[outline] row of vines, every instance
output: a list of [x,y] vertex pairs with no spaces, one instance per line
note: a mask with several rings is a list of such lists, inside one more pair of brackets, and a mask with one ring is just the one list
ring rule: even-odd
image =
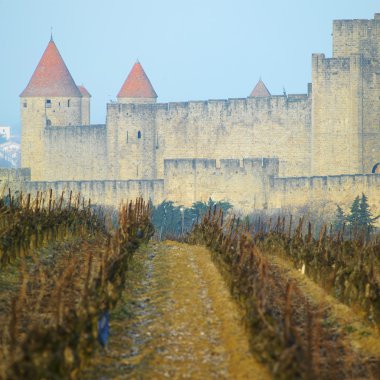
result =
[[30,195],[14,199],[9,195],[0,201],[0,255],[1,259],[0,278],[0,379],[46,379],[79,378],[81,369],[99,344],[99,322],[115,305],[119,299],[124,286],[126,271],[132,253],[153,235],[149,207],[141,198],[119,208],[118,220],[113,230],[107,229],[104,213],[79,197],[74,198],[70,192],[66,200],[63,193],[59,200],[53,200],[51,192],[47,194],[39,193],[32,202]]
[[223,213],[215,208],[205,215],[200,223],[196,224],[188,237],[189,243],[204,244],[210,248],[213,259],[221,270],[234,296],[239,302],[245,312],[245,320],[250,336],[251,349],[262,361],[269,365],[276,379],[338,379],[357,378],[376,379],[380,371],[380,358],[361,355],[353,350],[344,338],[344,331],[333,324],[329,318],[329,310],[314,302],[297,282],[292,280],[286,271],[274,264],[274,256],[284,258],[347,305],[356,306],[367,313],[367,317],[374,325],[379,324],[380,306],[380,243],[375,241],[366,242],[362,239],[347,241],[343,241],[341,234],[329,236],[324,226],[317,240],[312,235],[310,225],[304,226],[303,219],[294,229],[291,219],[279,218],[275,224],[258,221],[250,226],[233,217],[224,222]]

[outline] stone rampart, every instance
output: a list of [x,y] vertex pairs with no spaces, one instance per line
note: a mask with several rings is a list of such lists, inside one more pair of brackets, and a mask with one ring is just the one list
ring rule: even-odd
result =
[[9,187],[13,191],[20,191],[24,182],[30,181],[31,177],[30,170],[29,168],[9,169],[4,168],[0,168],[0,192],[7,191]]
[[165,186],[166,198],[172,200],[178,204],[188,206],[197,201],[207,201],[210,197],[214,200],[225,200],[230,202],[238,209],[245,211],[250,211],[267,207],[267,196],[269,193],[269,179],[278,173],[278,169],[279,163],[277,159],[260,158],[240,160],[232,159],[218,161],[211,159],[187,159],[165,160]]
[[142,197],[146,200],[150,200],[155,204],[161,203],[165,199],[164,194],[164,180],[129,180],[127,181],[82,181],[28,182],[23,183],[22,190],[26,193],[30,193],[34,196],[38,191],[49,192],[52,188],[55,198],[59,198],[64,190],[66,197],[72,190],[74,197],[79,194],[87,200],[90,199],[92,204],[108,205],[113,206],[118,206],[122,201],[133,200],[138,197]]
[[362,54],[367,57],[373,57],[371,58],[379,57],[380,49],[380,14],[378,13],[374,15],[374,19],[368,20],[335,20],[333,23],[333,57],[345,56],[349,56],[353,54]]
[[307,205],[311,208],[325,207],[327,211],[335,210],[338,204],[348,212],[347,208],[351,205],[356,196],[361,196],[363,192],[368,198],[371,209],[375,215],[380,214],[380,174],[368,174],[366,175],[349,175],[331,176],[309,177],[281,178],[271,178],[268,197],[268,208],[278,209],[282,208],[289,209],[300,207]]
[[311,99],[306,95],[292,95],[290,96],[274,96],[266,98],[252,98],[202,101],[194,101],[178,103],[157,104],[156,120],[157,136],[156,152],[157,176],[161,178],[164,171],[164,160],[181,158],[186,159],[205,157],[218,160],[228,158],[241,160],[245,157],[269,157],[278,158],[280,163],[279,168],[281,175],[310,175],[311,123]]
[[[107,139],[110,168],[113,177],[122,179],[137,178],[164,178],[164,160],[206,158],[217,160],[228,158],[241,160],[245,157],[271,157],[279,159],[279,171],[281,175],[310,175],[311,123],[311,97],[307,94],[295,94],[286,96],[273,96],[266,98],[251,98],[154,104],[107,104]],[[141,131],[141,139],[137,138]]]
[[106,125],[89,125],[87,126],[68,126],[60,127],[58,126],[46,127],[43,133],[45,158],[43,168],[44,180],[49,181],[76,180],[103,180],[108,179],[107,176],[106,166],[108,161],[106,139]]

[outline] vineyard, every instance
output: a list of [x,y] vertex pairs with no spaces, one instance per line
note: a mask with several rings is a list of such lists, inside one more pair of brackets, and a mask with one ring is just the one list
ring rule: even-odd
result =
[[77,378],[79,372],[98,345],[98,341],[104,345],[107,339],[107,330],[99,335],[99,322],[107,319],[109,311],[117,304],[124,286],[126,271],[131,255],[141,243],[148,241],[153,232],[149,217],[149,207],[140,199],[120,207],[117,228],[111,229],[105,213],[79,197],[73,197],[72,193],[65,199],[64,194],[57,200],[53,200],[51,191],[48,195],[40,193],[32,200],[30,195],[14,197],[10,194],[0,201],[0,256],[1,260],[0,279],[0,379],[52,379]]
[[[376,239],[369,241],[359,237],[345,241],[342,232],[334,235],[328,233],[326,225],[321,231],[318,239],[313,238],[311,225],[304,226],[303,218],[292,228],[292,219],[278,218],[276,223],[257,220],[250,226],[234,218],[223,222],[223,212],[214,208],[213,213],[210,209],[200,223],[195,226],[189,238],[190,243],[204,244],[211,250],[213,259],[221,270],[235,299],[240,303],[245,313],[245,322],[250,333],[250,346],[256,356],[269,365],[274,376],[279,379],[338,379],[355,378],[376,379],[380,371],[380,353],[378,339],[378,330],[380,326],[380,242]],[[333,297],[329,302],[326,296],[321,295],[321,287]],[[350,315],[343,324],[341,318],[343,313]],[[350,308],[341,307],[338,301],[343,303]],[[356,320],[352,315],[359,315]],[[306,282],[305,277],[311,280]]]
[[[311,379],[377,379],[380,372],[380,240],[367,230],[348,232],[344,223],[338,231],[323,225],[316,237],[312,225],[301,218],[295,223],[292,218],[279,217],[265,222],[262,216],[241,221],[228,212],[230,205],[222,203],[196,204],[193,210],[183,210],[168,202],[154,210],[141,199],[122,205],[116,214],[70,193],[54,200],[51,192],[32,195],[3,196],[0,200],[0,379],[49,379],[184,378],[200,378]],[[188,243],[150,241],[156,231],[156,238],[172,236]],[[190,232],[184,237],[184,225],[194,223]],[[245,331],[238,322],[244,320]]]

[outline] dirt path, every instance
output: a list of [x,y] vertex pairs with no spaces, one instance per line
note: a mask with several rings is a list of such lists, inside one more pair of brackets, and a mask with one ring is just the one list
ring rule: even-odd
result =
[[159,244],[152,244],[136,253],[132,265],[125,297],[112,317],[110,341],[108,351],[96,356],[90,366],[83,374],[83,379],[258,379],[271,379],[266,368],[257,363],[249,352],[247,336],[241,323],[239,311],[231,298],[222,278],[210,259],[209,252],[203,248],[170,242]]

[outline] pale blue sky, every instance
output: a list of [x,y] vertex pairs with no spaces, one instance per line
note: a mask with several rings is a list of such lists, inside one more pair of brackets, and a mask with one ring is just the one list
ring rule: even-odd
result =
[[50,27],[53,26],[54,39],[76,83],[85,85],[92,95],[92,123],[105,123],[106,103],[115,97],[135,61],[139,59],[148,75],[159,97],[158,102],[230,98],[247,96],[261,76],[272,94],[281,94],[284,86],[288,93],[305,93],[311,78],[311,53],[322,53],[331,56],[331,35],[333,19],[372,18],[375,12],[380,12],[380,2],[376,0],[192,0],[185,1],[175,0],[67,0],[63,1],[47,0],[0,0],[0,123],[19,127],[19,95],[27,84],[50,38]]

